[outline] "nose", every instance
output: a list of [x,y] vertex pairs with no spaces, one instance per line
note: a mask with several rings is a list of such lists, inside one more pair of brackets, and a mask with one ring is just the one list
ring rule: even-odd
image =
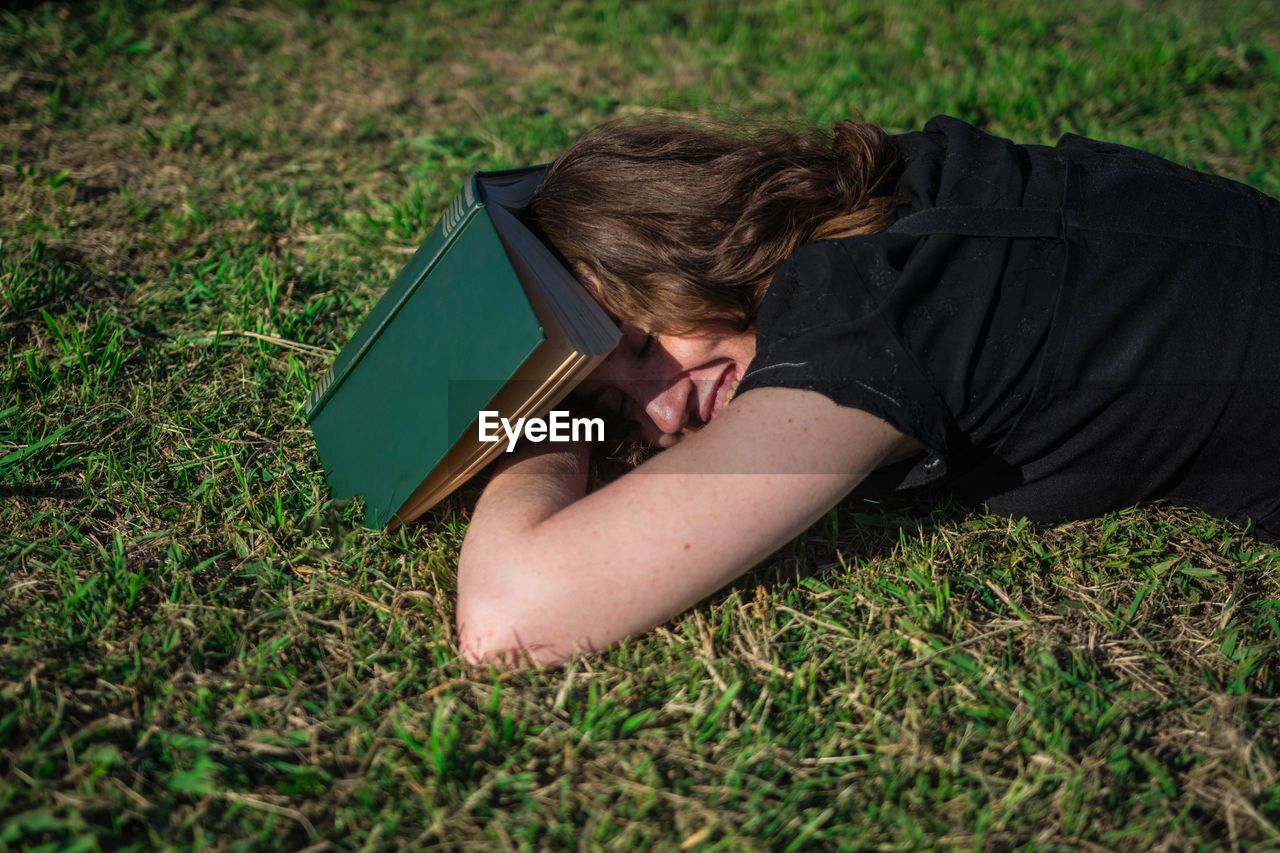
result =
[[632,367],[625,375],[618,376],[611,383],[621,391],[630,402],[628,408],[638,422],[644,441],[660,446],[668,446],[681,433],[687,424],[688,381],[680,372],[658,369],[650,365],[646,370]]
[[673,443],[672,436],[678,436],[687,424],[688,382],[676,365],[663,364],[652,358],[641,360],[628,353],[615,350],[578,389],[583,394],[594,395],[613,387],[627,399],[626,412],[637,422],[643,439],[652,444],[663,446]]
[[648,390],[654,392],[649,401],[641,403],[645,413],[660,433],[667,435],[675,435],[681,432],[687,423],[686,407],[688,394],[677,383],[670,381],[663,383],[651,381],[645,384],[650,386]]

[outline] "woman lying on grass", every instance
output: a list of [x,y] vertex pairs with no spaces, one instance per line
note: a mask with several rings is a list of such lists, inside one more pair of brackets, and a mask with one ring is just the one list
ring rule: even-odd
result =
[[800,532],[869,477],[882,489],[941,483],[998,513],[1049,521],[1086,517],[1159,497],[1231,518],[1269,540],[1280,529],[1280,203],[1237,183],[1194,172],[1135,150],[1068,135],[1055,148],[1014,145],[953,119],[937,118],[919,132],[890,137],[868,124],[840,123],[833,141],[777,132],[746,139],[682,125],[648,123],[611,127],[579,141],[551,167],[532,205],[538,227],[622,327],[623,342],[580,390],[592,402],[635,423],[644,440],[668,449],[599,491],[586,494],[587,447],[532,445],[505,464],[488,485],[474,513],[460,560],[458,618],[461,650],[468,659],[559,661],[578,649],[593,650],[661,623],[737,577]]

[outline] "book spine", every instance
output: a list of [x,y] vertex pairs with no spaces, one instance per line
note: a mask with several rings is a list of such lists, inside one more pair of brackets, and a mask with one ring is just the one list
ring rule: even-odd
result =
[[429,233],[426,239],[328,369],[315,384],[309,397],[305,418],[310,423],[337,390],[343,381],[405,302],[425,279],[450,246],[461,229],[484,205],[476,175],[472,175]]

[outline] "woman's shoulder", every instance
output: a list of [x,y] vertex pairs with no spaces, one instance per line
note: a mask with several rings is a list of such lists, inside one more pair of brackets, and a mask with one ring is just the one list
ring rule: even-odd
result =
[[1053,148],[1043,145],[1025,145],[987,132],[959,119],[938,115],[927,122],[923,130],[891,136],[888,141],[888,150],[898,163],[893,194],[898,217],[923,209],[945,206],[1004,207],[1056,207],[1061,202],[1064,176],[1061,160]]
[[944,312],[936,310],[939,294],[903,292],[917,289],[931,290],[921,265],[935,262],[927,258],[911,262],[911,272],[904,277],[899,253],[911,254],[916,240],[906,235],[882,233],[813,243],[799,249],[781,266],[763,301],[756,323],[756,355],[740,382],[740,393],[758,387],[791,388],[816,392],[844,407],[861,410],[875,416],[937,455],[944,454],[953,430],[949,414],[934,390],[932,382],[904,333],[912,321],[906,314],[923,312],[941,318]]
[[895,286],[915,242],[912,237],[888,232],[813,242],[803,246],[789,256],[779,267],[761,304],[756,323],[759,341],[788,338],[852,321],[872,311]]

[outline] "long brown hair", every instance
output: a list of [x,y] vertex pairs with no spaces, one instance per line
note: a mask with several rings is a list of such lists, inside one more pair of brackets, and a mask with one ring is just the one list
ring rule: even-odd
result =
[[675,334],[706,330],[743,331],[752,325],[776,267],[797,248],[812,241],[879,231],[888,225],[892,209],[885,178],[891,164],[885,154],[885,132],[873,125],[842,120],[834,126],[834,135],[773,129],[745,135],[714,127],[654,118],[610,125],[579,140],[551,165],[531,204],[531,224],[553,244],[580,279],[599,281],[604,306],[625,321],[651,331]]

